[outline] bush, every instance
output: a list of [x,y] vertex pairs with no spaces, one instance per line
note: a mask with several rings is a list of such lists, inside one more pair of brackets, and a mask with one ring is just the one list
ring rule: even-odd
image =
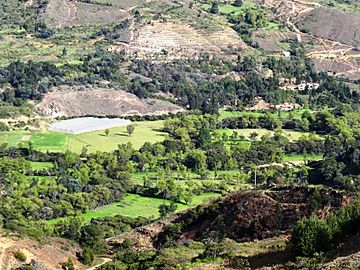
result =
[[305,219],[299,222],[294,226],[290,240],[290,246],[297,252],[303,255],[307,256],[311,256],[315,253],[319,251],[324,251],[329,247],[330,243],[330,234],[326,223],[316,218],[312,218],[308,219]]
[[324,220],[320,220],[317,218],[304,219],[296,224],[293,229],[289,244],[299,254],[307,256],[312,256],[315,252],[325,251],[343,241],[344,237],[358,233],[360,229],[359,225],[360,221],[360,201],[358,200],[352,204],[331,215]]
[[25,253],[20,250],[19,250],[14,253],[14,257],[18,260],[22,262],[25,262],[27,259],[27,255],[26,257]]
[[93,263],[94,259],[94,253],[92,249],[87,247],[86,246],[83,250],[82,254],[79,259],[80,259],[81,262],[86,265],[91,265]]

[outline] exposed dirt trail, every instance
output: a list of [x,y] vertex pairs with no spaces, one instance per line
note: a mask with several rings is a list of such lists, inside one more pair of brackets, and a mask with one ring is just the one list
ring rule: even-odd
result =
[[111,258],[103,257],[102,259],[104,260],[100,263],[85,270],[95,270],[99,267],[107,263],[112,261],[112,260]]

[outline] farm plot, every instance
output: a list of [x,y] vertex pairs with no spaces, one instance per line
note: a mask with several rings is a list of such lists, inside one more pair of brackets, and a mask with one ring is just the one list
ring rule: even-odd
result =
[[[119,215],[127,216],[132,218],[143,217],[154,219],[159,217],[158,208],[161,204],[170,204],[170,200],[161,199],[157,198],[143,197],[139,195],[131,194],[127,194],[121,202],[118,202],[104,206],[88,212],[81,215],[84,219],[85,222],[89,222],[92,218],[109,217]],[[201,204],[205,201],[217,198],[221,195],[217,193],[205,193],[194,197],[191,205],[177,204],[178,208],[176,209],[179,211]]]
[[[274,131],[269,130],[260,128],[258,129],[254,129],[248,128],[250,129],[218,129],[218,130],[221,134],[225,133],[229,136],[231,136],[235,130],[237,132],[239,136],[244,136],[246,140],[250,140],[250,137],[252,133],[256,133],[257,134],[256,139],[260,140],[262,136],[267,135],[274,135]],[[289,139],[290,141],[294,141],[299,140],[299,138],[306,134],[310,134],[309,133],[290,130],[283,130],[283,135]]]
[[142,122],[135,122],[134,124],[135,128],[134,133],[130,136],[127,132],[127,126],[122,126],[109,129],[109,133],[106,135],[104,131],[97,131],[75,135],[70,136],[69,150],[79,153],[83,147],[88,147],[89,152],[104,151],[112,151],[116,149],[118,144],[125,144],[129,142],[133,145],[134,148],[139,148],[147,141],[152,143],[164,140],[166,133],[162,132],[163,125],[163,121],[146,121]]

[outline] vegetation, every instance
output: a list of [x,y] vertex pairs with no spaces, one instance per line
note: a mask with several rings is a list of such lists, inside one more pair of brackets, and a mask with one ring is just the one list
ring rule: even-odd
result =
[[[251,262],[244,254],[251,248],[239,242],[292,233],[286,249],[283,238],[275,241],[272,251],[286,252],[291,249],[296,255],[309,257],[309,261],[342,244],[346,238],[359,233],[359,200],[339,210],[340,195],[350,201],[360,189],[360,108],[359,91],[354,90],[359,81],[335,77],[330,73],[320,72],[307,53],[317,42],[294,39],[281,40],[289,55],[264,52],[254,40],[254,35],[270,29],[282,36],[302,35],[291,31],[290,20],[284,20],[268,7],[241,0],[227,1],[136,1],[92,0],[71,1],[66,4],[66,16],[59,11],[60,25],[55,26],[46,13],[52,1],[9,0],[0,4],[0,224],[2,230],[35,237],[52,236],[66,238],[78,243],[82,249],[76,256],[83,264],[91,266],[98,256],[112,250],[112,262],[103,265],[98,269],[179,269],[194,266],[204,270],[210,264],[218,262],[223,267],[247,269]],[[151,104],[156,99],[171,102],[184,108],[184,113],[146,116],[137,115],[125,116],[133,121],[131,125],[75,135],[44,131],[46,118],[37,114],[36,106],[50,90],[73,87],[86,91],[89,86],[105,89],[124,89]],[[239,34],[239,44],[224,49],[214,45],[215,50],[198,49],[195,45],[179,46],[179,50],[162,48],[149,58],[151,47],[132,45],[136,32],[161,23],[163,27],[183,23],[193,35],[217,37],[227,27]],[[109,248],[108,239],[160,220],[162,230],[155,236],[151,235],[151,249],[140,248],[130,239],[123,239]],[[84,23],[88,11],[85,7],[91,7],[92,12],[116,10],[124,14],[101,26],[96,23]],[[357,10],[359,5],[353,1],[323,0],[328,5]],[[29,269],[25,252],[18,250],[12,254],[23,265],[21,269]],[[295,86],[303,82],[319,86],[288,90],[284,85]],[[63,269],[74,269],[78,262],[70,258],[62,264]],[[278,198],[271,191],[301,190]],[[263,110],[252,111],[259,100],[267,104]],[[327,211],[338,210],[333,214],[316,216],[326,206]],[[318,185],[331,188],[329,192],[321,193]],[[67,27],[68,14],[72,22],[80,25]],[[290,103],[295,109],[287,111],[281,108]],[[256,205],[249,214],[243,206]],[[237,194],[242,194],[241,203],[237,202]],[[286,201],[286,208],[282,209],[281,200]],[[233,225],[242,231],[230,231]],[[308,217],[297,222],[300,216]],[[214,203],[205,203],[217,198]],[[197,234],[195,228],[202,228]]]
[[306,256],[312,256],[322,251],[326,251],[339,244],[346,236],[353,235],[359,232],[360,210],[360,204],[358,200],[351,205],[342,209],[337,213],[331,215],[324,220],[316,218],[305,219],[297,223],[293,229],[289,243],[290,245],[298,254]]

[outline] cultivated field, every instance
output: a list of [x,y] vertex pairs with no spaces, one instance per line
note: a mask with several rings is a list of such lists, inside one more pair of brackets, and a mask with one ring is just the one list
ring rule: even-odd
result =
[[165,138],[165,133],[161,131],[163,125],[163,121],[147,121],[143,122],[135,122],[135,131],[130,137],[127,132],[127,127],[119,127],[111,128],[108,136],[107,137],[103,131],[98,131],[71,136],[70,135],[69,146],[69,150],[76,152],[80,152],[84,146],[88,147],[90,152],[101,151],[111,151],[117,149],[117,145],[126,143],[130,142],[135,148],[141,147],[146,141],[154,143],[154,142],[161,141]]
[[[227,118],[245,116],[254,116],[256,117],[260,116],[264,114],[263,112],[249,111],[227,111],[224,109],[223,109],[218,112],[220,113],[219,120],[221,120]],[[280,113],[280,117],[285,118],[289,117],[289,113],[290,114],[296,119],[301,119],[302,114],[306,111],[309,111],[305,109],[298,109],[300,110],[290,111],[292,112],[286,111],[281,111]],[[275,116],[279,116],[278,112],[269,112],[271,113]]]

